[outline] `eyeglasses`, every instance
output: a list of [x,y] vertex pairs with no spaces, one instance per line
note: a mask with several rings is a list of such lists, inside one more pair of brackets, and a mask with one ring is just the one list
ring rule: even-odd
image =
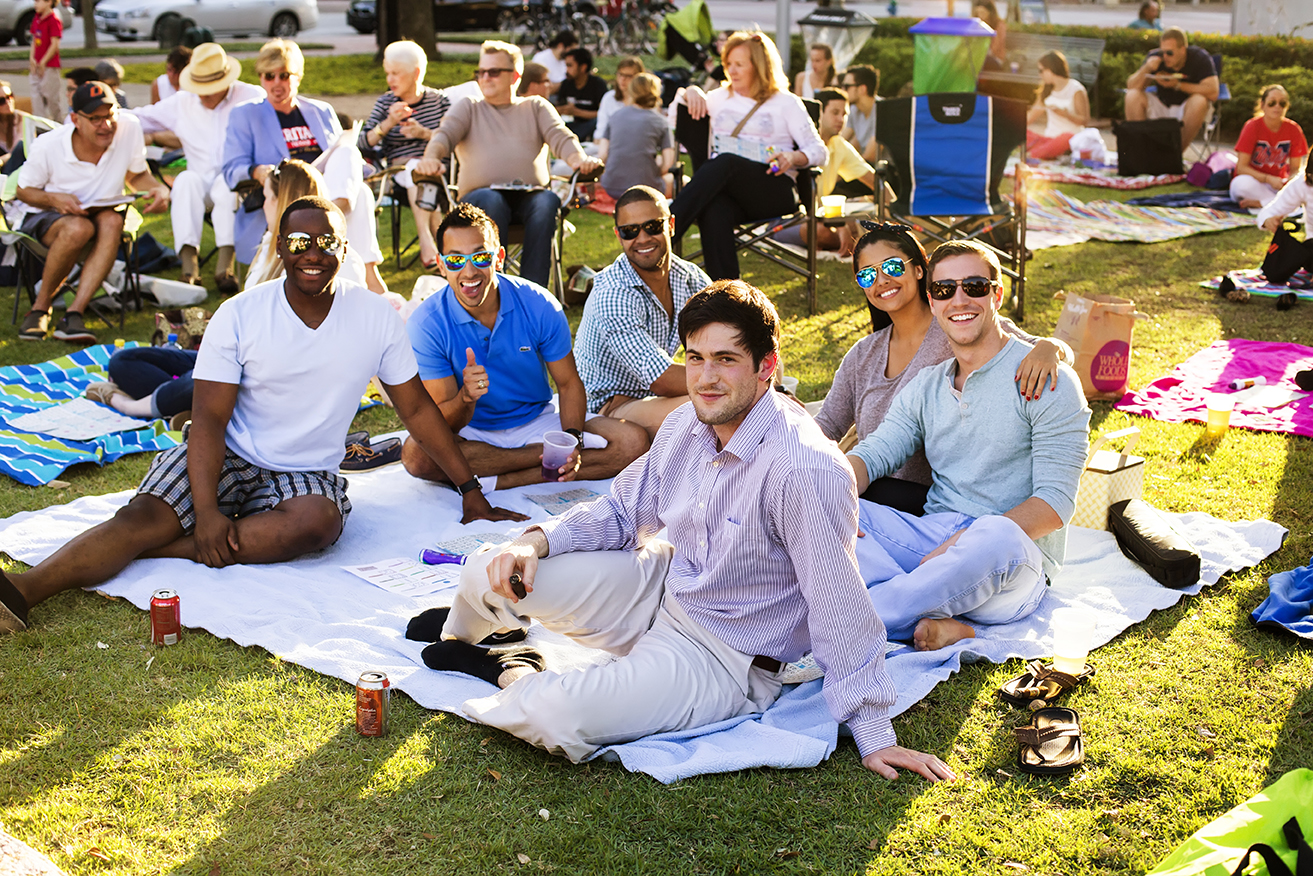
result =
[[308,251],[312,242],[316,245],[321,252],[331,255],[336,254],[344,245],[343,239],[332,233],[328,233],[312,236],[304,232],[291,232],[282,237],[287,254],[299,255]]
[[443,254],[441,258],[445,267],[448,271],[455,272],[462,270],[468,262],[478,269],[485,270],[492,266],[495,258],[495,253],[486,250],[470,254]]
[[902,278],[906,273],[908,262],[905,258],[892,257],[883,261],[877,266],[872,265],[864,267],[857,271],[855,275],[857,284],[863,289],[868,289],[875,285],[877,278],[877,270],[892,279]]
[[97,127],[107,127],[113,124],[117,118],[117,110],[111,110],[107,115],[101,116],[95,116],[85,113],[78,113],[85,119]]
[[276,80],[289,81],[293,74],[288,71],[284,70],[279,72],[265,72],[261,74],[263,81],[268,82],[272,82]]
[[970,298],[982,298],[990,294],[993,290],[1001,285],[999,281],[977,276],[956,280],[946,280],[934,281],[929,284],[929,295],[932,300],[945,301],[953,298],[959,285]]
[[513,73],[515,68],[480,68],[475,71],[472,78],[476,81],[483,78],[496,78],[505,73]]
[[845,89],[857,87],[859,83],[855,82],[842,82],[841,87]]
[[636,239],[641,231],[645,232],[650,236],[661,236],[667,224],[667,219],[653,219],[642,223],[621,225],[616,226],[617,233],[622,240],[629,241]]

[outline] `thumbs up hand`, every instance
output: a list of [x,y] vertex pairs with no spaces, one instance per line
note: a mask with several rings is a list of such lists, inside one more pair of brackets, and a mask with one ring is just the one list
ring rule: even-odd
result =
[[466,348],[467,364],[463,371],[463,385],[461,391],[465,401],[469,404],[473,404],[488,392],[488,376],[485,368],[477,363],[476,357],[472,348]]

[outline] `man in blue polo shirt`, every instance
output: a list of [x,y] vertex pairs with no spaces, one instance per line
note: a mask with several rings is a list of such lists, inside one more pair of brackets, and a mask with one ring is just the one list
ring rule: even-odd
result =
[[[648,435],[639,425],[586,413],[586,393],[572,357],[570,327],[558,302],[542,286],[498,272],[505,258],[496,226],[484,211],[468,203],[458,203],[436,230],[441,251],[439,269],[449,285],[426,299],[409,320],[408,330],[425,386],[451,427],[464,440],[460,447],[477,477],[497,476],[496,489],[541,482],[542,433],[561,429],[579,438],[583,449],[560,469],[561,480],[611,478],[648,449]],[[446,475],[409,438],[403,449],[403,462],[412,476],[445,482]],[[549,375],[559,394],[559,412],[553,408]]]

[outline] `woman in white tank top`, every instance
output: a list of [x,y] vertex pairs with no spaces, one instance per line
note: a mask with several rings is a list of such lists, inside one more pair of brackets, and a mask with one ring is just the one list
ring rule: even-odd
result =
[[1083,129],[1089,122],[1089,102],[1085,87],[1071,76],[1066,57],[1060,51],[1050,51],[1038,60],[1041,83],[1035,105],[1029,110],[1027,120],[1030,125],[1046,120],[1043,135],[1030,131],[1026,134],[1028,156],[1042,159],[1053,159],[1067,152],[1071,136]]
[[794,92],[805,99],[813,99],[815,91],[834,86],[837,80],[832,48],[825,44],[817,43],[810,46],[808,67],[795,76]]

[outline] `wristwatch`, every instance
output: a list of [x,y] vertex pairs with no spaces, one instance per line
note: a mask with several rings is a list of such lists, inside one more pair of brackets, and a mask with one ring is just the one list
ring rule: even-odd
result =
[[473,477],[472,479],[464,483],[454,487],[457,493],[462,497],[468,493],[482,490],[482,486],[480,481],[477,477]]
[[564,429],[565,432],[575,437],[581,447],[583,442],[583,431],[580,429]]

